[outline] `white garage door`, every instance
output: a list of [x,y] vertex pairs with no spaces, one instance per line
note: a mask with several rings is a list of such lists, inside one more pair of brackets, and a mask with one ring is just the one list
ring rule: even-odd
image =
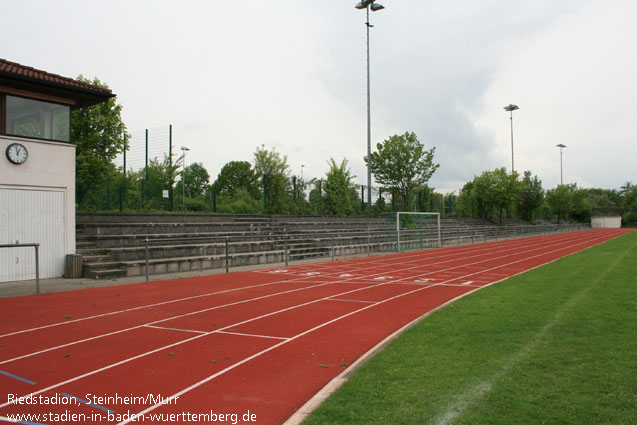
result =
[[[63,276],[64,271],[65,243],[65,192],[53,190],[35,190],[8,188],[0,188],[0,244],[33,243],[40,243],[40,278]],[[0,248],[0,282],[35,279],[35,267],[34,248]]]

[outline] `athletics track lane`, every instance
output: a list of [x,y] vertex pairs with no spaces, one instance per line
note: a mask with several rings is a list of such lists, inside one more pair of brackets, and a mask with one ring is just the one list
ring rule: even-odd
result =
[[[180,413],[243,413],[250,409],[259,423],[281,423],[340,371],[395,330],[461,294],[622,234],[622,231],[592,230],[583,232],[383,256],[354,261],[340,261],[276,269],[63,293],[6,299],[0,303],[5,319],[0,324],[0,336],[0,370],[13,376],[0,373],[0,416],[25,411],[24,406],[6,405],[7,394],[72,394],[81,398],[88,394],[180,395],[176,405],[123,405],[117,402],[100,406],[77,405],[73,411],[105,415],[85,423],[108,423],[104,408],[115,412]],[[28,406],[28,412],[65,412],[69,406]],[[111,294],[99,307],[91,305],[98,295]],[[68,346],[55,349],[56,338]],[[72,316],[71,323],[64,322],[64,315]],[[27,308],[37,309],[33,319]],[[31,355],[29,350],[45,352]]]

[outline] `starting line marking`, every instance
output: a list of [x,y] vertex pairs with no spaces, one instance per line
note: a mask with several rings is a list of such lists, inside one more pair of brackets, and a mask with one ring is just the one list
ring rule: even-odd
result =
[[422,278],[414,281],[414,282],[419,283],[428,283],[436,280],[438,279],[430,278]]

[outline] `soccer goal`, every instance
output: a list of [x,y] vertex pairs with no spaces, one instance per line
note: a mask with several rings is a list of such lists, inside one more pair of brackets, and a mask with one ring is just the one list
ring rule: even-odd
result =
[[440,214],[433,212],[394,212],[381,214],[381,220],[382,226],[387,235],[386,239],[391,242],[388,246],[392,246],[394,250],[398,252],[415,249],[422,249],[442,246],[440,220]]

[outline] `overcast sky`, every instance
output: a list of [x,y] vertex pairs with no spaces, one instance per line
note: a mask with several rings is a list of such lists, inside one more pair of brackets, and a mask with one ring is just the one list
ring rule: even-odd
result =
[[[328,160],[347,158],[359,184],[366,183],[366,145],[365,12],[353,8],[358,0],[124,1],[67,0],[63,1],[3,0],[0,58],[70,77],[97,77],[108,84],[123,107],[123,119],[130,132],[139,137],[144,129],[163,129],[172,123],[174,145],[190,147],[186,162],[202,162],[214,180],[223,164],[233,160],[252,161],[254,150],[262,144],[287,156],[292,173],[308,178],[325,176]],[[477,174],[503,166],[511,169],[510,119],[503,107],[511,102],[521,108],[513,114],[515,171],[531,170],[550,189],[560,182],[559,142],[564,144],[564,181],[584,187],[618,188],[626,181],[637,183],[637,3],[633,0],[530,0],[376,0],[386,8],[371,14],[371,77],[372,147],[392,135],[412,131],[427,148],[436,147],[435,159],[441,166],[429,182],[439,192],[457,191]]]

